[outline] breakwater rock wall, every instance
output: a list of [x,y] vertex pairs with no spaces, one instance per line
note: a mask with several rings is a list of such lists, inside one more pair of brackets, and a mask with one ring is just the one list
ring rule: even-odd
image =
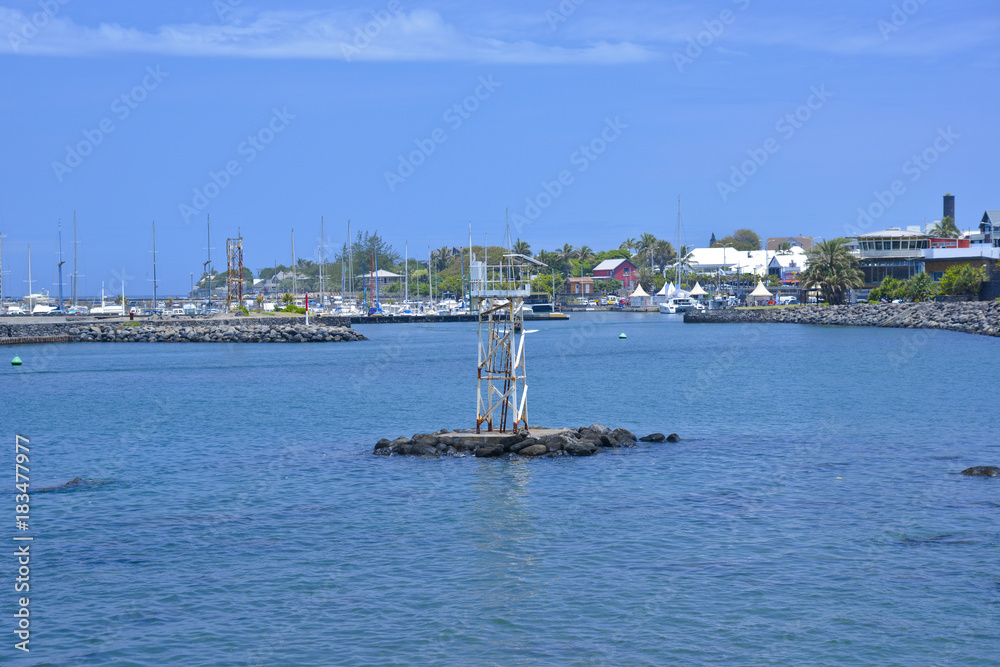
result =
[[924,302],[918,303],[883,304],[855,304],[840,306],[826,306],[812,305],[775,308],[727,309],[685,313],[684,323],[786,323],[837,326],[855,326],[942,329],[983,335],[1000,336],[1000,302]]
[[656,433],[637,439],[633,433],[623,428],[611,429],[601,424],[595,423],[590,426],[573,429],[542,429],[532,427],[537,433],[548,432],[542,438],[524,432],[504,436],[499,434],[477,434],[443,430],[429,434],[415,434],[412,438],[400,437],[394,440],[382,439],[375,445],[374,454],[386,456],[398,455],[421,456],[472,456],[483,458],[558,456],[591,456],[603,450],[637,446],[638,441],[651,442],[677,442],[680,438],[675,434],[667,435]]
[[56,335],[70,342],[322,342],[351,342],[367,338],[347,327],[325,322],[306,325],[301,318],[285,323],[268,319],[261,322],[246,319],[231,321],[202,320],[187,323],[165,321],[123,322],[114,323],[100,322],[79,322],[38,325],[5,325],[0,328],[0,339],[16,339],[20,342],[51,342]]

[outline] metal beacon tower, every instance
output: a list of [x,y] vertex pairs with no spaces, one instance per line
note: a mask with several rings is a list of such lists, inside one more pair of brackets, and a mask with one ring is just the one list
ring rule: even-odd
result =
[[478,364],[476,432],[481,434],[484,423],[487,431],[507,432],[508,428],[514,433],[528,429],[527,412],[527,385],[524,350],[523,314],[522,309],[524,298],[530,295],[533,269],[546,266],[540,262],[524,255],[508,252],[502,255],[498,264],[489,264],[489,253],[486,247],[486,257],[481,261],[470,255],[470,309],[478,314]]

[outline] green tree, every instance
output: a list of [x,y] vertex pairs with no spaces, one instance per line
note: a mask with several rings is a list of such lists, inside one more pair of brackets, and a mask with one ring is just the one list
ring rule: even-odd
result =
[[596,280],[594,284],[594,289],[599,292],[606,293],[616,293],[623,288],[623,282],[613,279],[609,279],[605,280]]
[[930,230],[930,235],[942,238],[958,238],[961,234],[961,233],[954,221],[950,216],[946,216]]
[[676,253],[671,243],[665,240],[658,240],[653,247],[653,261],[656,267],[664,267],[668,264],[676,260]]
[[623,241],[619,247],[620,250],[626,250],[629,254],[627,258],[630,259],[632,254],[637,246],[638,242],[635,238],[630,237]]
[[714,247],[716,243],[716,237],[713,231],[708,247]]
[[891,276],[887,276],[878,287],[872,289],[869,293],[868,301],[871,302],[891,301],[897,298],[907,298],[906,293],[906,287],[907,283],[899,280]]
[[532,291],[549,295],[550,298],[555,299],[555,289],[562,288],[563,282],[563,278],[560,274],[544,273],[533,279],[532,284]]
[[925,272],[921,272],[913,276],[906,282],[906,286],[904,292],[907,298],[915,302],[926,301],[935,291],[934,283],[930,275]]
[[516,242],[512,245],[512,252],[518,254],[519,254],[531,257],[531,248],[529,243],[518,238]]
[[801,274],[801,285],[806,288],[819,287],[823,296],[823,300],[831,304],[843,304],[850,289],[863,287],[864,278],[857,259],[845,248],[846,238],[836,238],[817,243],[808,254],[809,267]]
[[968,263],[952,265],[945,273],[940,283],[941,294],[964,296],[972,298],[977,298],[982,284],[986,278],[985,270],[981,267],[974,267]]
[[563,271],[568,273],[571,267],[570,264],[571,260],[576,257],[578,252],[576,248],[570,244],[566,243],[561,249],[557,251],[558,262]]
[[643,233],[637,243],[636,248],[638,252],[638,262],[651,268],[654,250],[657,239],[652,233]]
[[652,269],[648,266],[643,266],[639,268],[638,275],[638,281],[643,288],[647,293],[652,294],[655,290],[653,289],[654,283],[654,274]]
[[747,228],[742,228],[737,230],[732,234],[721,239],[716,242],[713,247],[722,247],[728,244],[738,250],[745,251],[751,251],[760,250],[762,246],[760,238],[756,233]]
[[434,263],[434,269],[436,273],[447,269],[452,257],[449,247],[442,247],[431,252]]

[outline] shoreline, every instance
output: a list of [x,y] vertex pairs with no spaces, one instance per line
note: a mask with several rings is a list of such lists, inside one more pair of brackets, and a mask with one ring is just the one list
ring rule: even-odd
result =
[[869,327],[933,329],[999,337],[1000,333],[1000,302],[929,302],[890,304],[871,304],[867,303],[838,306],[805,305],[801,306],[713,310],[701,312],[691,311],[684,315],[684,323],[774,323]]

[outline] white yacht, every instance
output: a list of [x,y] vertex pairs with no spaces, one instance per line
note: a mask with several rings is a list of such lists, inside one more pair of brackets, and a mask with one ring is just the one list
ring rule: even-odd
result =
[[687,312],[696,309],[697,305],[694,300],[688,297],[675,297],[668,300],[664,303],[659,304],[659,312],[665,314],[675,314]]

